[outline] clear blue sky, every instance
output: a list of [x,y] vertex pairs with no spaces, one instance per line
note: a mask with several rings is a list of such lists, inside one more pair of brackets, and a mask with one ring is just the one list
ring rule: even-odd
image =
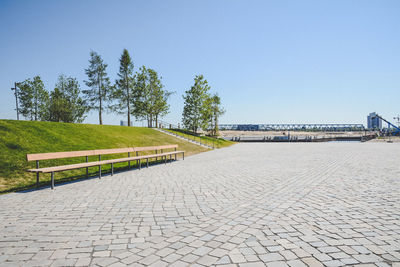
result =
[[[366,123],[367,113],[375,111],[391,120],[400,111],[400,1],[368,0],[302,1],[244,1],[226,0],[194,1],[22,1],[0,0],[0,118],[15,118],[15,103],[11,88],[14,82],[38,75],[42,77],[48,90],[53,88],[59,73],[78,78],[83,89],[90,49],[98,52],[109,66],[107,71],[114,82],[118,70],[119,58],[123,48],[127,48],[133,58],[136,70],[142,65],[155,69],[163,78],[166,89],[177,92],[170,98],[171,112],[164,120],[176,123],[180,121],[183,107],[182,95],[193,83],[194,75],[202,74],[206,77],[214,92],[218,92],[227,111],[220,123]],[[106,114],[104,120],[105,124],[118,124],[125,116]],[[98,123],[98,115],[93,111],[86,119],[86,123]]]

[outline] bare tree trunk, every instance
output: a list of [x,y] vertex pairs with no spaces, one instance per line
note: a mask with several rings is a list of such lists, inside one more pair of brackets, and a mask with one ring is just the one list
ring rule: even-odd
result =
[[218,135],[219,128],[218,127],[218,116],[215,116],[214,125],[215,123],[214,128],[214,136],[217,137]]
[[131,126],[130,115],[130,98],[129,85],[128,85],[129,83],[127,77],[125,77],[126,84],[127,98],[127,105],[128,115],[127,113],[128,117],[128,126]]
[[154,127],[153,126],[153,117],[151,113],[150,115],[150,128]]
[[102,125],[102,103],[101,88],[101,84],[100,77],[98,77],[98,83],[99,87],[98,91],[99,95],[99,124]]
[[37,91],[35,94],[35,121],[37,121],[38,106],[38,100]]

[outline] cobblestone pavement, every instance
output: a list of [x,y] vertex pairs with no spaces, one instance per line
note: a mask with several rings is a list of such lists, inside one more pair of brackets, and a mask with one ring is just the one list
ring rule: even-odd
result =
[[33,265],[76,266],[96,265],[103,266],[212,266],[337,266],[358,264],[368,266],[399,266],[400,258],[400,144],[372,143],[351,143],[238,144],[232,147],[199,154],[171,164],[152,166],[147,169],[127,171],[110,176],[56,186],[55,190],[46,189],[29,192],[0,195],[0,266],[29,266]]

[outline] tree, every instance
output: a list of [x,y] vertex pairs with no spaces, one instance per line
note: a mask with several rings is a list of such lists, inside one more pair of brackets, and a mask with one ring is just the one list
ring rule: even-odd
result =
[[70,122],[71,118],[70,115],[69,104],[66,97],[65,96],[60,89],[56,87],[50,94],[49,116],[48,120],[50,121],[61,122]]
[[51,94],[51,98],[49,112],[49,120],[53,121],[72,122],[76,122],[81,123],[86,116],[84,114],[87,112],[88,108],[83,100],[80,95],[81,90],[78,82],[76,78],[68,77],[64,75],[60,75],[56,84],[55,89]]
[[112,109],[118,112],[116,113],[123,114],[126,112],[127,116],[128,126],[130,126],[131,122],[130,118],[132,101],[132,92],[134,79],[133,74],[133,70],[134,66],[132,62],[131,58],[127,49],[124,49],[120,59],[120,66],[118,75],[119,79],[116,82],[115,89],[113,93],[113,99],[116,99],[118,102]]
[[133,97],[133,106],[132,115],[138,120],[146,119],[148,123],[148,127],[151,127],[150,122],[150,117],[147,111],[149,110],[150,103],[149,96],[150,98],[149,85],[149,80],[147,68],[143,66],[139,68],[139,72],[136,72],[134,80]]
[[143,65],[136,74],[135,79],[133,95],[134,95],[133,100],[133,109],[132,114],[138,119],[143,119],[147,120],[148,127],[153,127],[155,121],[156,127],[158,123],[158,118],[164,116],[168,113],[169,107],[167,100],[172,93],[163,89],[163,84],[162,86],[161,80],[158,76],[157,72],[152,69],[148,69]]
[[102,114],[103,110],[107,110],[109,108],[104,104],[110,101],[112,94],[111,90],[110,81],[108,77],[106,72],[107,64],[105,64],[99,54],[93,51],[90,52],[89,67],[85,71],[88,77],[88,80],[84,82],[90,89],[82,91],[87,102],[90,108],[94,110],[98,110],[99,114],[99,124],[102,125]]
[[223,115],[225,112],[221,105],[221,100],[218,94],[214,94],[210,99],[211,99],[211,103],[210,104],[212,116],[211,119],[211,135],[216,136],[217,136],[219,131],[218,126],[219,117]]
[[29,78],[24,81],[19,83],[18,85],[19,89],[18,93],[19,103],[20,107],[19,108],[21,114],[26,118],[32,120],[34,119],[33,114],[33,92],[32,82]]
[[160,78],[158,76],[157,72],[151,69],[148,69],[149,77],[149,83],[150,89],[149,91],[151,95],[150,100],[151,98],[151,107],[149,111],[148,111],[151,115],[152,122],[155,122],[155,127],[158,127],[158,119],[164,116],[169,113],[169,108],[168,99],[173,92],[170,92],[163,89],[163,85]]
[[185,91],[185,95],[183,95],[184,101],[183,119],[183,124],[186,129],[189,129],[196,133],[197,133],[198,129],[207,129],[209,124],[210,112],[209,92],[210,88],[208,84],[207,80],[204,79],[203,75],[197,75],[194,80],[194,84],[189,91]]
[[40,120],[46,120],[48,107],[48,102],[49,96],[47,91],[45,90],[43,81],[41,80],[40,76],[36,76],[32,79],[28,79],[18,84],[19,89],[19,98],[21,114],[25,117],[35,121]]

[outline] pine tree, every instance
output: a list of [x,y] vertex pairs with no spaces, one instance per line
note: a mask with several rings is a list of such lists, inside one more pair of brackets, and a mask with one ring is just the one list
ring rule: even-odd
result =
[[99,114],[99,124],[102,125],[103,123],[102,118],[102,114],[103,110],[106,110],[110,107],[106,104],[110,102],[112,93],[109,79],[106,72],[107,64],[105,64],[99,54],[93,51],[90,52],[89,67],[85,71],[88,77],[88,79],[85,83],[90,89],[82,91],[84,95],[84,99],[88,104],[90,108],[94,110],[98,110]]
[[112,108],[118,113],[123,115],[126,111],[127,116],[128,126],[130,126],[131,122],[130,118],[132,102],[132,93],[134,80],[133,73],[134,65],[132,62],[131,58],[127,49],[124,49],[120,59],[120,66],[118,75],[119,79],[116,82],[115,89],[113,93],[113,98],[119,102]]

